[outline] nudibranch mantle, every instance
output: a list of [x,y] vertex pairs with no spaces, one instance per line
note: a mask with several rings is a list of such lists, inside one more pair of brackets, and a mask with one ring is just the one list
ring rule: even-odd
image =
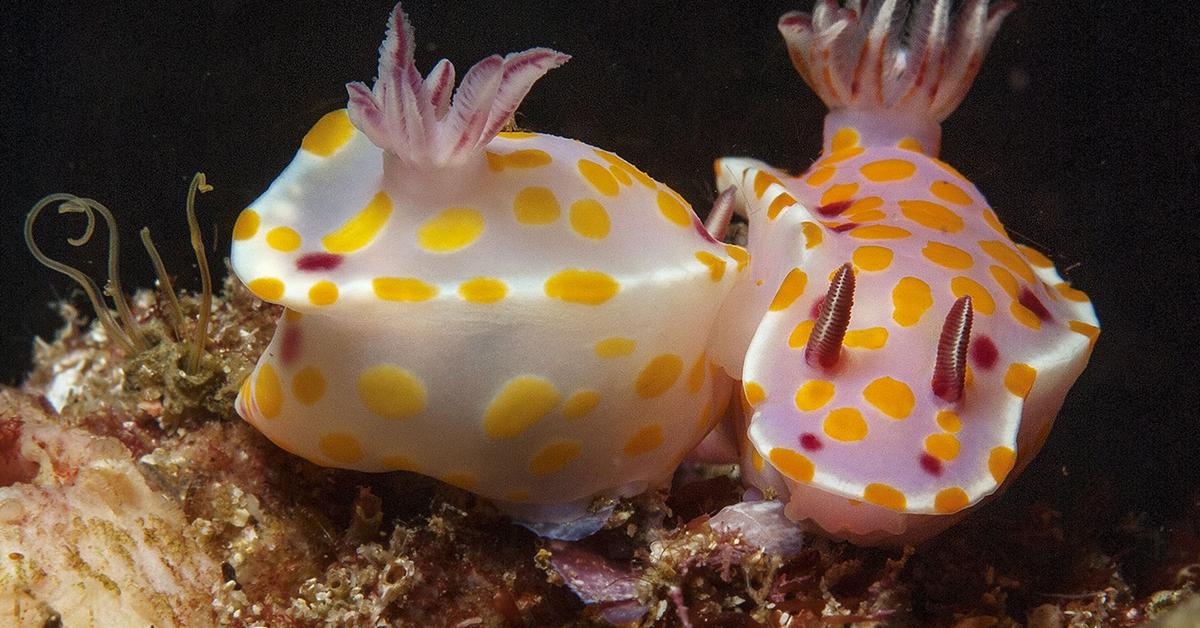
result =
[[454,69],[445,59],[424,79],[413,65],[412,30],[398,4],[392,16],[375,87],[349,84],[350,108],[327,114],[307,133],[292,164],[236,221],[232,257],[234,270],[257,296],[286,307],[273,340],[236,401],[240,414],[280,446],[322,465],[370,471],[410,470],[437,477],[538,519],[537,505],[552,505],[555,518],[594,497],[630,495],[662,482],[719,417],[733,383],[707,358],[707,341],[719,307],[748,260],[744,250],[713,239],[681,196],[615,155],[573,140],[536,133],[500,131],[534,81],[568,57],[542,48],[483,60],[469,71],[452,98]]
[[[753,260],[723,311],[715,352],[743,381],[743,473],[750,484],[782,494],[793,520],[809,519],[831,534],[863,543],[917,542],[948,526],[1018,473],[1040,448],[1071,385],[1083,370],[1100,329],[1088,296],[1066,284],[1045,256],[1012,240],[979,191],[955,169],[937,159],[941,122],[962,99],[992,38],[1011,5],[968,0],[951,20],[949,0],[917,1],[909,17],[911,38],[902,41],[908,4],[902,0],[865,2],[818,2],[812,14],[788,13],[778,23],[797,69],[829,106],[822,157],[806,172],[794,177],[749,158],[722,159],[717,162],[718,187],[738,186],[750,224],[748,249]],[[735,348],[751,338],[739,372]]]

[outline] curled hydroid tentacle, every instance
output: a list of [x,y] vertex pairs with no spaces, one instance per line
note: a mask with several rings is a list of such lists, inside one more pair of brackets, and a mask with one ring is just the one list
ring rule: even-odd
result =
[[58,213],[83,213],[88,221],[83,236],[67,239],[72,246],[81,246],[89,241],[94,231],[95,219],[94,212],[98,211],[109,221],[110,231],[109,251],[110,273],[120,286],[112,270],[116,261],[116,236],[115,223],[107,209],[97,203],[65,193],[55,193],[47,196],[38,201],[27,215],[24,227],[25,241],[33,256],[42,264],[69,277],[80,285],[88,297],[101,323],[112,338],[125,350],[132,353],[140,349],[133,339],[113,318],[106,303],[102,299],[100,289],[94,281],[80,270],[52,259],[44,254],[34,239],[33,230],[37,218],[45,208],[59,202]]
[[187,367],[188,372],[195,372],[199,365],[200,358],[204,350],[208,330],[212,297],[212,283],[199,226],[195,213],[195,197],[197,192],[210,192],[213,188],[206,181],[205,173],[197,172],[194,176],[189,187],[186,209],[192,247],[195,252],[201,275],[202,285],[200,312],[193,343],[190,349]]
[[170,277],[166,270],[160,255],[151,238],[149,227],[143,227],[140,233],[141,239],[147,252],[151,259],[163,293],[166,297],[169,307],[171,328],[175,339],[182,339],[182,328],[183,320],[182,311]]

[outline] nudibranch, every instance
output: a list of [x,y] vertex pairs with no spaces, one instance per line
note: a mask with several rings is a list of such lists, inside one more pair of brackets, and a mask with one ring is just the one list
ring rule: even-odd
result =
[[240,392],[238,413],[281,447],[321,465],[375,472],[409,470],[437,478],[493,500],[511,514],[561,536],[583,533],[553,529],[574,520],[596,498],[627,496],[666,482],[679,461],[712,428],[733,384],[707,357],[707,343],[721,303],[748,262],[744,249],[724,244],[710,234],[680,195],[612,153],[566,138],[503,129],[535,80],[569,58],[548,48],[486,58],[470,69],[454,92],[454,67],[444,59],[424,78],[415,67],[412,28],[398,4],[391,16],[374,87],[350,82],[348,109],[327,114],[307,133],[293,162],[236,221],[231,258],[235,272],[259,298],[285,306],[275,337]]
[[792,520],[810,520],[830,534],[865,544],[917,542],[945,528],[1016,475],[1041,447],[1071,385],[1082,372],[1100,330],[1088,296],[1065,283],[1045,255],[1013,241],[976,187],[938,157],[941,123],[963,98],[998,27],[1013,5],[966,0],[952,19],[949,0],[925,0],[910,6],[903,0],[850,1],[846,6],[824,0],[809,14],[790,12],[778,21],[796,69],[828,106],[822,157],[798,177],[746,158],[721,159],[715,164],[720,187],[737,186],[750,223],[748,249],[753,260],[723,313],[723,345],[736,347],[735,336],[751,338],[739,372],[736,348],[723,349],[736,377],[743,379],[742,457],[745,479],[765,492],[782,495]]

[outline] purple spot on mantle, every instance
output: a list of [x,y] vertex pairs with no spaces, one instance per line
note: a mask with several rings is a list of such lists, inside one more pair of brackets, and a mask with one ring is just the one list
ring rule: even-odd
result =
[[301,333],[300,328],[293,325],[288,325],[284,330],[281,341],[280,352],[281,363],[285,366],[289,365],[294,362],[299,355],[301,348]]
[[1027,287],[1027,286],[1022,288],[1018,300],[1020,304],[1034,313],[1041,321],[1049,321],[1053,319],[1050,313],[1034,293]]
[[837,216],[853,205],[854,201],[849,199],[847,200],[839,201],[819,206],[816,210],[818,214],[828,217]]
[[940,476],[943,472],[943,466],[940,460],[927,453],[922,453],[919,459],[921,468],[928,473],[934,476]]
[[987,336],[979,335],[971,340],[969,352],[970,356],[974,364],[978,367],[984,370],[990,370],[996,363],[999,356],[998,350],[994,342]]
[[344,258],[342,255],[318,252],[303,255],[296,259],[296,265],[298,270],[308,272],[325,270],[326,271],[336,269],[342,262]]
[[808,451],[818,451],[823,448],[823,444],[819,438],[815,434],[806,432],[799,437],[799,440],[801,447]]

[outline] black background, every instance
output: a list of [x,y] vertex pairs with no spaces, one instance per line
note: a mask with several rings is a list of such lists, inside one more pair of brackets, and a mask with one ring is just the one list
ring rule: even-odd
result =
[[[1198,261],[1198,97],[1197,17],[1192,2],[1030,1],[1008,18],[969,97],[944,126],[942,157],[975,181],[1018,240],[1048,252],[1072,283],[1093,297],[1104,329],[1091,364],[1071,394],[1048,445],[1018,485],[1022,494],[1055,499],[1097,483],[1110,488],[1119,505],[1168,517],[1199,486],[1200,438],[1196,369]],[[226,254],[233,219],[289,162],[303,133],[322,113],[345,105],[345,81],[371,81],[390,3],[128,1],[14,4],[0,12],[0,202],[0,377],[9,385],[22,379],[34,335],[49,336],[59,324],[48,302],[73,294],[73,283],[35,263],[19,237],[24,213],[43,194],[67,190],[111,206],[120,221],[126,286],[149,286],[153,275],[136,235],[140,226],[149,225],[180,287],[198,287],[181,204],[192,172],[203,169],[216,190],[201,197],[200,218],[218,260]],[[804,169],[818,154],[824,107],[793,72],[774,24],[780,14],[810,1],[703,2],[456,2],[412,0],[407,7],[418,34],[418,66],[427,71],[441,56],[454,61],[460,73],[487,54],[544,45],[570,53],[575,59],[538,82],[517,115],[520,125],[609,148],[672,186],[701,209],[712,199],[711,161],[720,155],[751,155],[791,169]],[[103,282],[103,244],[69,252],[60,240],[79,231],[47,213],[39,239],[50,254],[76,260]]]

